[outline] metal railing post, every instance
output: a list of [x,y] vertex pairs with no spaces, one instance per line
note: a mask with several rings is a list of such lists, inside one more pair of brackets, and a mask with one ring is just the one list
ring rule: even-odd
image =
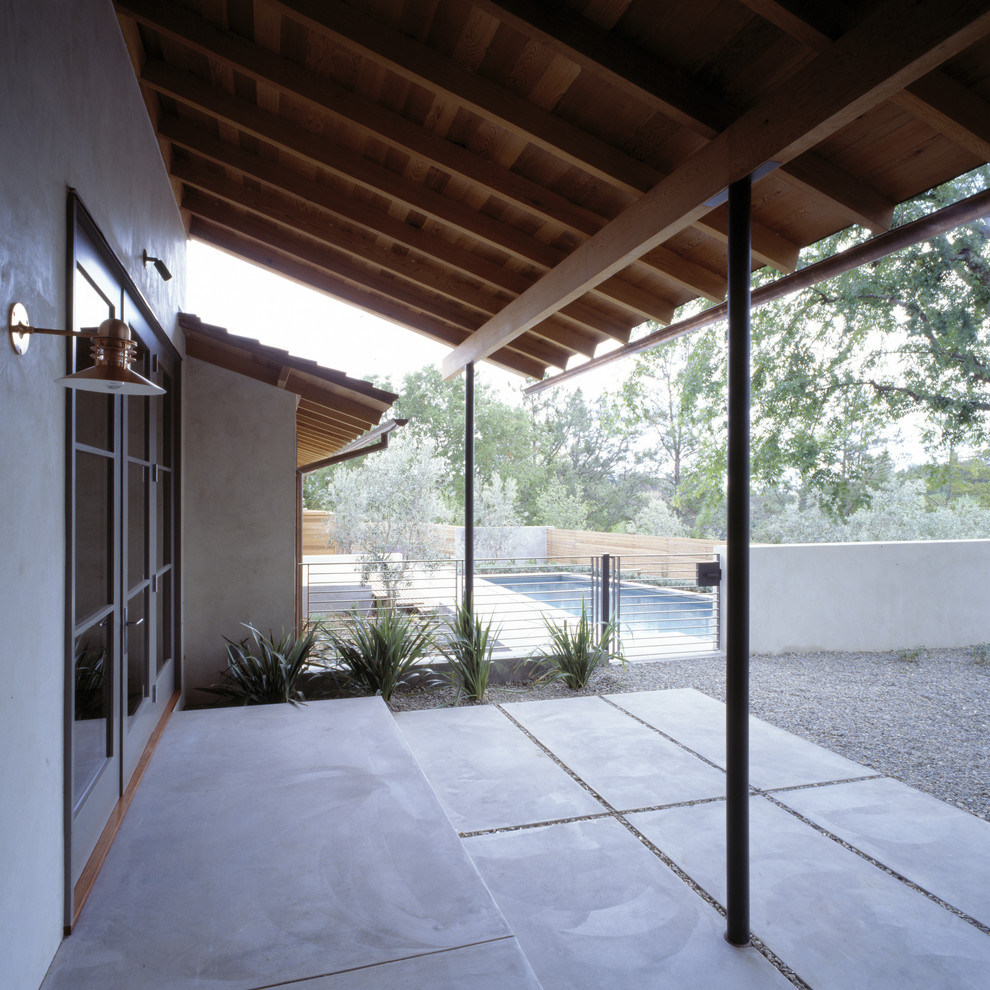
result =
[[601,573],[602,577],[601,584],[600,633],[600,637],[604,636],[605,630],[611,613],[610,602],[610,555],[604,552],[601,556]]
[[612,561],[612,569],[615,576],[612,583],[613,589],[611,616],[614,620],[614,626],[611,647],[613,651],[617,649],[619,645],[621,618],[621,560],[620,556],[613,556]]

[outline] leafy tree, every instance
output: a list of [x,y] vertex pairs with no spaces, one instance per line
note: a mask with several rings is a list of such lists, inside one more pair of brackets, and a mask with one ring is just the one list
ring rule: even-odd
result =
[[557,477],[553,477],[538,497],[538,510],[542,524],[563,529],[582,530],[587,528],[588,518],[588,506]]
[[[884,474],[877,471],[888,432],[898,423],[920,413],[925,419],[925,438],[933,451],[962,443],[986,443],[990,401],[990,222],[981,220],[815,286],[790,299],[758,310],[753,319],[754,472],[764,484],[793,483],[814,490],[823,508],[837,519],[847,518],[869,502]],[[990,170],[984,168],[908,203],[900,209],[899,222],[907,221],[988,185]],[[808,262],[826,257],[863,235],[848,230],[822,242],[804,254]]]
[[654,536],[669,537],[686,536],[686,528],[664,497],[658,493],[653,493],[642,508],[636,515],[629,527],[630,532]]
[[666,343],[640,355],[622,390],[625,429],[635,431],[639,461],[658,473],[669,505],[690,525],[702,521],[703,525],[719,515],[723,498],[723,480],[725,472],[726,426],[725,355],[724,327],[712,327]]
[[[410,419],[404,431],[414,438],[432,445],[446,463],[447,480],[446,497],[455,518],[462,518],[464,493],[465,388],[463,375],[444,382],[437,366],[427,366],[404,377],[394,411],[394,415]],[[531,471],[528,463],[530,419],[522,409],[512,407],[500,400],[482,380],[476,378],[475,397],[475,471],[477,480],[488,482],[496,475],[506,478],[516,478],[518,484]]]
[[933,462],[927,465],[909,469],[907,475],[922,478],[926,484],[930,507],[954,505],[960,498],[965,498],[984,508],[990,508],[990,449],[985,449],[972,457],[961,460],[954,448],[950,447],[945,463]]
[[476,536],[475,541],[476,554],[479,559],[502,559],[511,554],[512,538],[512,528],[518,524],[517,507],[517,484],[515,479],[504,480],[496,474],[489,483],[483,483],[476,492],[475,509]]
[[932,540],[990,538],[990,511],[967,499],[960,499],[954,507],[928,508],[923,480],[902,475],[890,477],[880,484],[870,504],[859,509],[843,520],[833,518],[815,503],[802,508],[797,498],[788,498],[778,510],[754,523],[754,539],[761,542],[776,543],[863,542],[899,540]]
[[570,518],[580,518],[579,503],[584,505],[586,527],[607,532],[630,517],[642,502],[651,479],[636,469],[633,448],[634,438],[623,426],[624,407],[618,398],[606,393],[590,404],[579,388],[570,394],[552,389],[526,400],[533,421],[531,458],[533,462],[532,487],[520,492],[523,508],[533,523],[559,526],[560,511]]
[[408,582],[409,572],[417,561],[432,561],[442,556],[443,544],[437,524],[445,521],[447,514],[442,488],[446,480],[446,464],[431,449],[413,442],[395,442],[383,451],[361,460],[357,468],[335,471],[328,484],[326,502],[334,514],[330,524],[330,536],[343,553],[358,553],[362,562],[362,582],[377,575],[391,594]]

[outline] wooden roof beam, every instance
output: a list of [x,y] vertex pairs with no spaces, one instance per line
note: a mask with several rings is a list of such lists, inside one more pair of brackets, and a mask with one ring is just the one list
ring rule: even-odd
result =
[[607,278],[693,222],[706,211],[705,202],[768,161],[788,162],[990,32],[990,4],[984,0],[960,0],[951,4],[919,5],[909,0],[886,0],[858,25],[770,93],[711,142],[680,165],[643,198],[629,207],[600,233],[581,246],[536,285],[514,301],[444,360],[443,372],[447,378],[529,328],[568,301]]
[[117,11],[167,35],[192,50],[228,65],[258,82],[298,98],[423,162],[470,181],[523,210],[591,234],[601,227],[603,218],[521,175],[432,133],[400,115],[349,91],[329,79],[221,29],[191,11],[154,0],[117,0]]
[[[388,249],[373,241],[295,208],[278,194],[252,189],[193,162],[174,160],[172,173],[189,187],[225,202],[236,209],[244,210],[294,234],[300,234],[359,263],[365,263],[411,282],[416,286],[476,310],[484,319],[500,309],[498,299],[467,281],[451,278],[444,268]],[[533,331],[571,356],[578,354],[593,356],[597,343],[606,336],[599,333],[596,340],[588,337],[598,326],[598,314],[579,301],[561,310],[562,315],[541,325]],[[185,209],[209,216],[213,206],[194,198],[182,201]],[[519,294],[533,284],[532,279],[524,279],[516,285],[514,294]],[[614,335],[619,339],[628,339],[629,333]],[[364,277],[369,281],[375,276],[372,272]],[[309,250],[303,241],[302,252]],[[327,236],[327,231],[333,231],[333,238]]]
[[[457,202],[382,166],[340,148],[328,140],[289,124],[278,117],[155,60],[149,60],[142,74],[142,82],[151,88],[283,151],[377,194],[390,198],[444,226],[453,228],[526,263],[536,265],[546,271],[566,256],[564,252]],[[638,288],[618,278],[598,292],[612,303],[644,318],[666,323],[671,319],[674,306],[667,301],[652,296],[648,304]],[[173,133],[180,144],[191,144],[188,126],[163,120],[163,132]],[[209,157],[217,156],[215,139],[211,149],[204,153]],[[645,305],[649,310],[649,317],[641,313]]]
[[519,259],[551,267],[559,260],[560,252],[553,248],[383,166],[346,150],[328,139],[287,122],[275,114],[265,111],[156,60],[148,60],[142,73],[141,83],[293,156],[369,191],[388,198],[443,225],[470,232],[476,240]]
[[[331,271],[289,254],[283,254],[274,246],[193,214],[190,220],[190,235],[249,262],[274,271],[298,283],[317,290],[358,309],[455,348],[470,336],[471,331],[450,323],[402,300],[369,290],[338,277]],[[527,377],[542,378],[546,366],[514,349],[506,348],[494,353],[489,360],[505,369]]]
[[929,74],[894,96],[894,102],[961,147],[972,153],[981,161],[990,161],[990,104],[975,93],[953,80],[942,71]]
[[[527,212],[586,237],[598,231],[608,220],[500,165],[438,137],[400,116],[354,94],[321,76],[220,29],[195,13],[153,0],[118,0],[118,10],[201,54],[217,60],[267,86],[311,103],[322,111],[344,120],[397,149],[485,189]],[[641,303],[630,308],[645,318],[663,322],[672,318],[673,305],[666,320],[655,307],[644,315]],[[624,304],[617,280],[610,288],[612,300]]]
[[353,430],[345,430],[336,425],[338,421],[329,407],[325,408],[325,415],[321,416],[312,415],[316,409],[315,403],[301,403],[297,410],[296,419],[297,429],[301,435],[308,437],[318,437],[324,440],[328,439],[338,445],[349,442],[353,437]]
[[[499,308],[499,300],[468,281],[452,277],[442,268],[412,255],[391,251],[369,238],[335,225],[331,219],[305,212],[280,195],[266,189],[253,189],[195,163],[183,160],[174,160],[172,173],[188,187],[224,201],[231,207],[251,213],[294,234],[300,234],[345,256],[358,265],[370,265],[406,280],[421,288],[489,315]],[[197,198],[185,197],[183,207],[206,216],[212,209],[210,203]],[[503,302],[512,297],[504,294]]]
[[[595,75],[604,76],[611,85],[634,100],[648,103],[654,109],[709,140],[740,116],[741,110],[685,75],[667,69],[653,56],[580,18],[555,8],[552,12],[529,0],[479,0],[480,6],[496,17],[539,37],[541,42]],[[810,150],[779,169],[790,181],[831,200],[848,214],[850,220],[877,232],[888,229],[893,215],[893,204],[867,185]]]
[[[450,269],[499,290],[518,295],[535,281],[523,274],[493,263],[449,241],[429,234],[322,183],[314,181],[277,162],[223,141],[189,122],[173,117],[162,119],[160,133],[166,138],[208,160],[328,212],[376,235],[380,235]],[[607,338],[628,339],[629,328],[579,302],[561,311],[577,327],[582,339],[577,349],[580,353],[593,354],[598,344]],[[241,186],[232,190],[230,183],[192,163],[174,162],[173,175],[235,203],[239,202]],[[263,213],[276,220],[287,212],[274,207]],[[333,221],[333,230],[346,239],[347,234]],[[623,287],[617,287],[615,294],[624,293]]]
[[[510,129],[556,156],[562,157],[616,187],[638,195],[652,188],[662,177],[662,173],[599,141],[585,131],[565,125],[572,131],[568,139],[561,134],[560,119],[478,76],[450,65],[447,61],[411,39],[383,32],[381,25],[337,0],[330,3],[323,0],[277,0],[290,16],[301,19],[309,28],[358,46],[371,57],[387,61],[391,69],[404,77],[427,87],[441,91],[496,124]],[[768,231],[765,253],[757,257],[781,271],[792,271],[786,256],[769,249],[775,235]],[[609,162],[596,169],[590,168],[587,156],[596,148],[604,149]],[[655,315],[648,317],[663,323],[670,319]],[[345,12],[339,22],[334,11]],[[408,64],[401,61],[403,56],[409,59]]]
[[[893,102],[983,161],[990,161],[990,104],[940,70],[934,70],[891,96]],[[747,6],[814,50],[821,51],[842,32],[842,24],[849,25],[853,11],[834,4],[804,4],[799,13],[795,8],[794,0],[784,3],[779,0],[740,0]]]
[[337,0],[274,0],[287,16],[303,24],[311,30],[358,50],[406,80],[449,98],[483,119],[511,131],[525,140],[589,174],[637,195],[656,181],[655,170],[595,136],[477,74],[461,68],[416,40],[389,29],[355,7]]
[[[424,132],[399,116],[353,96],[326,79],[218,29],[203,18],[153,0],[118,0],[118,9],[199,52],[222,61],[261,82],[315,104],[326,112],[347,120],[392,145],[476,183],[486,184],[493,194],[503,196],[532,212],[536,207],[542,217],[569,225],[586,236],[600,228],[606,221],[556,195],[540,191],[540,187],[507,170]],[[799,181],[834,200],[855,220],[873,229],[885,229],[893,208],[853,179],[843,182],[841,172],[811,154]],[[673,305],[666,316],[662,308],[632,301],[636,294],[623,295],[619,290],[624,279],[614,279],[606,289],[613,302],[627,307],[644,319],[667,323],[672,317]],[[772,231],[761,238],[757,232],[756,258],[782,272],[794,270],[789,251],[777,252]],[[654,185],[660,173],[620,153],[613,153],[636,165],[639,177],[630,188],[642,192]],[[711,296],[708,279],[688,287],[702,295]],[[586,150],[593,139],[582,130],[575,146]],[[706,97],[704,112],[709,119],[718,112],[713,100]],[[714,132],[713,127],[695,120],[695,126],[707,135]],[[635,49],[623,46],[631,62],[636,62]],[[604,177],[614,184],[620,176],[612,172]],[[442,66],[444,60],[430,54],[431,63]],[[639,91],[639,98],[652,96],[650,91]],[[823,174],[829,181],[812,185]],[[533,108],[527,102],[513,97],[522,106]],[[683,282],[683,275],[674,275],[674,280]],[[551,114],[538,112],[556,121]]]
[[[799,246],[759,223],[753,222],[751,226],[751,249],[753,257],[764,265],[768,265],[783,273],[789,273],[795,270],[799,256]],[[694,224],[723,243],[728,243],[728,211],[725,205],[702,215]]]

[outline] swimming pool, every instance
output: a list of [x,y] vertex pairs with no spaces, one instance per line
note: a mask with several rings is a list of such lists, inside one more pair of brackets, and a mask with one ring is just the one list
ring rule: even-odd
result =
[[[620,583],[620,634],[624,642],[648,639],[652,641],[659,635],[682,642],[686,639],[702,641],[698,645],[711,650],[717,649],[717,605],[714,595],[653,586],[625,580]],[[588,576],[562,573],[486,576],[487,581],[575,616],[581,616],[582,605],[592,614],[592,595],[601,593]]]

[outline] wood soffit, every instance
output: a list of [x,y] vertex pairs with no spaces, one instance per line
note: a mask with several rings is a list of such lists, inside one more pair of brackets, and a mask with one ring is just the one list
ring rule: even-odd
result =
[[852,224],[883,232],[899,203],[990,160],[990,0],[840,0],[820,5],[798,0],[570,0],[552,5],[526,0],[214,0],[116,0],[118,15],[190,234],[454,348],[444,365],[446,375],[483,358],[535,379],[595,352],[606,340],[624,342],[643,321],[669,324],[677,307],[698,298],[719,302],[725,295],[726,208],[703,206],[731,183],[772,161],[780,164],[754,185],[753,264],[793,272],[800,249]]
[[396,400],[397,394],[376,387],[370,383],[291,355],[286,351],[265,345],[256,340],[231,334],[223,328],[203,323],[197,316],[181,313],[179,321],[185,336],[187,355],[283,390],[298,396],[296,411],[297,465],[305,465],[331,456],[379,424],[382,415]]

